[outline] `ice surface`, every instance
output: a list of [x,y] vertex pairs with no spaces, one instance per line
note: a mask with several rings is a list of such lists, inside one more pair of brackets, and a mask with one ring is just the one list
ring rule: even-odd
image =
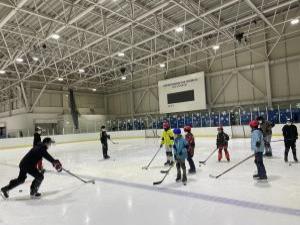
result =
[[[256,169],[252,159],[216,180],[209,178],[209,174],[218,174],[240,160],[251,154],[249,147],[249,140],[236,139],[230,141],[229,149],[232,159],[230,163],[224,162],[218,163],[215,155],[209,160],[205,166],[198,167],[198,161],[205,159],[215,146],[215,139],[198,138],[196,142],[196,151],[194,159],[198,168],[196,175],[188,176],[188,182],[187,186],[175,182],[176,171],[175,167],[162,185],[153,187],[152,183],[162,178],[160,171],[165,160],[165,156],[163,150],[148,170],[142,170],[156,151],[159,144],[157,139],[120,140],[117,145],[109,144],[110,161],[102,161],[100,142],[91,142],[57,145],[50,150],[55,157],[61,160],[65,168],[88,179],[96,179],[96,184],[84,184],[64,173],[56,174],[49,163],[45,163],[45,167],[52,171],[45,173],[45,179],[40,190],[44,196],[38,200],[31,200],[28,196],[30,183],[32,179],[29,175],[26,183],[11,191],[9,200],[0,200],[0,225],[7,225],[87,225],[91,224],[116,225],[128,224],[133,225],[244,225],[300,225],[300,164],[287,164],[283,162],[283,142],[273,143],[274,158],[265,160],[265,164],[269,178],[269,183],[258,183],[251,178]],[[6,185],[9,180],[16,177],[18,173],[17,163],[29,149],[13,149],[0,151],[0,186]],[[290,161],[292,156],[290,152]]]

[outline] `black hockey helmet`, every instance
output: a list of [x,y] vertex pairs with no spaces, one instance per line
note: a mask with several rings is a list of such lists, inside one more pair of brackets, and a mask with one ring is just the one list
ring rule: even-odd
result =
[[35,129],[36,133],[37,132],[42,130],[38,125]]
[[101,127],[101,129],[105,129],[106,128],[103,124]]
[[259,116],[255,119],[258,121],[264,121],[265,120],[263,116]]
[[50,145],[55,143],[54,139],[49,138],[51,137],[48,137],[44,138],[42,142],[45,144],[50,144]]

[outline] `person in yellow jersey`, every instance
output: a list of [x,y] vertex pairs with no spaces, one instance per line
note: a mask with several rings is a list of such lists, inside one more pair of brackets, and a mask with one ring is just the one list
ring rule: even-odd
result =
[[160,147],[162,148],[164,144],[165,147],[167,159],[166,163],[163,165],[168,166],[168,165],[171,166],[174,164],[172,149],[172,148],[174,144],[174,134],[168,122],[164,122],[163,125],[164,132],[163,130],[162,137]]

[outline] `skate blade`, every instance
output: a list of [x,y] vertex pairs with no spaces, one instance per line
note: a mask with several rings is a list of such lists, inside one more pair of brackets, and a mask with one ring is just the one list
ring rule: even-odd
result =
[[7,200],[8,198],[5,197],[2,191],[1,190],[0,194],[3,199],[3,200]]
[[34,200],[41,199],[42,196],[30,196],[30,199]]

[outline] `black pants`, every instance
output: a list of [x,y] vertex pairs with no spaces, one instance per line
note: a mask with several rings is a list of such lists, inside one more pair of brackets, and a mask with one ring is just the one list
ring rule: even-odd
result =
[[188,161],[190,169],[191,172],[195,172],[196,171],[195,164],[194,163],[192,154],[188,153],[187,161]]
[[8,191],[24,183],[27,177],[27,174],[29,174],[34,177],[34,179],[32,183],[30,188],[32,194],[37,193],[40,186],[44,178],[44,175],[36,168],[24,168],[20,167],[20,171],[18,176],[17,178],[10,181],[8,185],[3,188],[7,191]]
[[181,160],[177,159],[176,161],[177,175],[177,179],[181,179],[181,169],[183,174],[182,180],[185,181],[187,180],[186,171],[185,161],[183,160]]
[[293,153],[294,160],[297,160],[296,149],[296,140],[286,140],[284,141],[285,145],[285,160],[287,161],[288,156],[290,148],[292,149],[292,153]]
[[266,176],[266,172],[265,167],[263,161],[263,154],[262,152],[258,152],[256,153],[255,154],[255,161],[254,161],[257,167],[258,175],[261,178]]
[[108,146],[107,141],[106,143],[102,143],[102,150],[103,156],[105,159],[108,155],[107,153],[108,151]]

